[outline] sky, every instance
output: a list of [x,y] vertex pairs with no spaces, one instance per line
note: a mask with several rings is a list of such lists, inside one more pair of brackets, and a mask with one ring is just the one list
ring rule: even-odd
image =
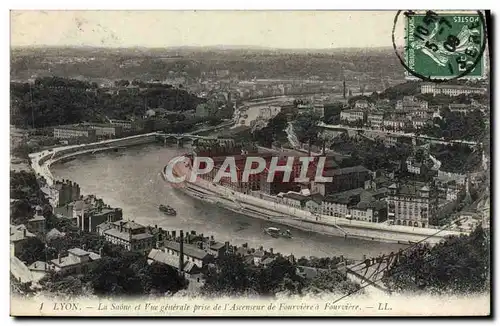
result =
[[391,36],[396,11],[11,11],[11,46],[39,46],[43,45],[56,46],[150,47],[201,46],[221,45],[303,49],[308,48],[326,49],[331,48],[370,47],[392,47]]

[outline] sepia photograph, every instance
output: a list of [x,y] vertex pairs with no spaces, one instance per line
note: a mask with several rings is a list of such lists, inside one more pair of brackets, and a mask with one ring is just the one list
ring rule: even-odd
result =
[[487,10],[426,10],[219,10],[10,10],[10,316],[188,316],[237,317],[491,316],[491,239],[490,224],[492,105],[490,62],[491,12]]

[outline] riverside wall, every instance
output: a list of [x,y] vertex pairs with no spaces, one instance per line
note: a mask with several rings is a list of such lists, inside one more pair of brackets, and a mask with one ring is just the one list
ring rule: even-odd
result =
[[126,147],[151,143],[156,141],[157,133],[149,133],[145,134],[137,135],[116,139],[107,140],[86,144],[63,146],[49,150],[30,154],[31,165],[35,172],[44,177],[49,185],[53,184],[54,179],[50,171],[50,166],[60,160],[72,157],[89,153],[111,150],[123,147]]
[[245,215],[270,221],[278,224],[290,226],[307,231],[336,236],[360,238],[377,241],[403,243],[408,244],[424,240],[430,243],[437,243],[446,236],[466,234],[453,231],[392,225],[352,220],[311,213],[306,211],[241,193],[235,192],[230,189],[217,185],[212,184],[204,180],[200,180],[195,183],[186,182],[186,186],[179,189],[190,196],[219,205],[225,208]]

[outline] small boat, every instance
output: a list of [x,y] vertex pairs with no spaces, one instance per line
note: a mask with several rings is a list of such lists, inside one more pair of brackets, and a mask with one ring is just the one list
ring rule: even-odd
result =
[[174,209],[168,205],[159,205],[159,210],[164,213],[168,215],[175,216],[176,214],[176,213],[175,209]]
[[290,230],[283,231],[283,232],[278,228],[273,227],[269,227],[264,229],[264,232],[271,236],[275,238],[283,237],[288,238],[292,238],[292,234],[291,234]]
[[281,232],[281,236],[287,238],[292,238],[292,234],[291,234],[290,230],[285,230],[287,231]]

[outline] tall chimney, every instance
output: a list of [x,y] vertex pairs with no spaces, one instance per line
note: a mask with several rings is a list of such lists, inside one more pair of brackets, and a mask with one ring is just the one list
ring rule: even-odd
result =
[[60,252],[58,255],[58,262],[59,264],[62,263],[62,258]]
[[26,229],[23,229],[23,237],[26,237]]
[[346,96],[346,85],[345,78],[344,76],[343,85],[343,97],[345,100]]
[[179,272],[181,275],[183,271],[184,259],[183,254],[184,256],[184,237],[183,230],[181,230],[180,233],[179,254]]

